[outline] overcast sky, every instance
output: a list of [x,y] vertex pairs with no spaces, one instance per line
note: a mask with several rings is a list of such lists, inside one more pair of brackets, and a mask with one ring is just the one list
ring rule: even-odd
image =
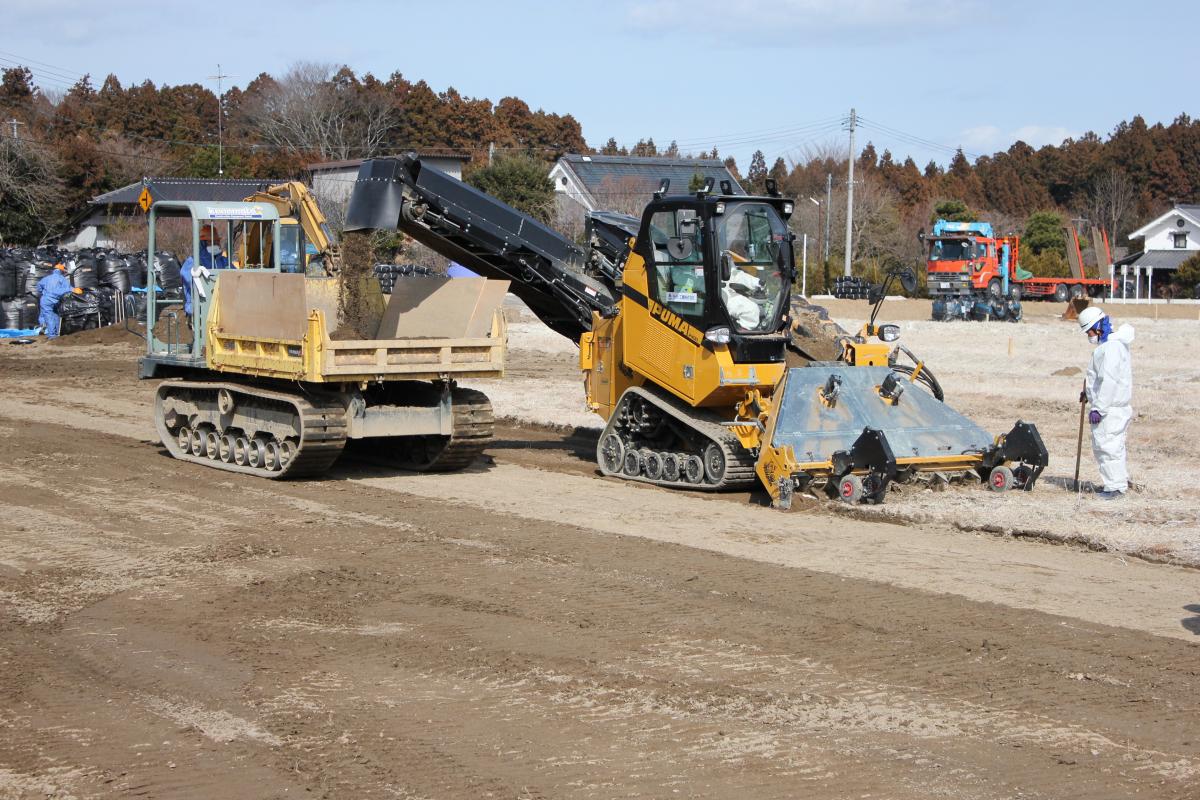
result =
[[241,86],[261,72],[280,73],[298,59],[344,64],[384,79],[392,73],[495,102],[511,94],[548,111],[575,115],[590,145],[601,146],[610,136],[626,146],[651,135],[661,147],[676,139],[684,151],[717,147],[745,169],[754,150],[792,161],[823,145],[846,145],[840,121],[853,105],[864,119],[857,142],[918,160],[946,162],[956,146],[973,155],[1005,149],[1019,138],[1037,147],[1091,130],[1105,136],[1120,122],[1140,113],[1151,125],[1197,109],[1184,57],[1193,53],[1200,7],[1189,0],[1089,0],[996,0],[638,0],[395,2],[301,2],[208,3],[100,4],[90,0],[0,0],[6,34],[0,42],[0,65],[27,64],[43,87],[62,90],[85,72],[98,84],[112,72],[126,85],[148,79],[158,84],[204,82],[220,68]]

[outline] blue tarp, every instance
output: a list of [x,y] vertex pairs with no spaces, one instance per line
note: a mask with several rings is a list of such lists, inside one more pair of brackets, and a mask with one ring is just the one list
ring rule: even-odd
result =
[[38,327],[33,329],[0,329],[0,338],[18,338],[36,336],[40,330]]
[[448,277],[454,278],[473,277],[479,277],[479,275],[468,268],[461,265],[456,262],[450,262],[449,266],[446,273]]

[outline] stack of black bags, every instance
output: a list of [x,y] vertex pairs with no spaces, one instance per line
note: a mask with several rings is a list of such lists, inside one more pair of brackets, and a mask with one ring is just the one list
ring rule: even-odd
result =
[[410,264],[376,264],[372,270],[379,281],[383,294],[391,294],[397,279],[405,277],[422,277],[437,276],[437,272],[431,268]]

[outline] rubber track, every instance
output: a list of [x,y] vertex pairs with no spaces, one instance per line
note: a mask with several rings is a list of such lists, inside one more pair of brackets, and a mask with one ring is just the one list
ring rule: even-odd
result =
[[463,469],[475,461],[493,438],[494,424],[494,414],[489,398],[480,391],[455,386],[451,391],[452,413],[452,433],[445,447],[430,464],[424,466],[420,471],[431,472],[445,472]]
[[[239,383],[180,381],[171,380],[160,383],[155,404],[155,423],[162,443],[175,458],[223,470],[272,479],[311,477],[325,473],[339,457],[346,444],[347,424],[345,407],[337,395],[305,395],[273,391]],[[283,468],[272,472],[259,467],[241,466],[183,452],[165,424],[163,406],[167,396],[177,392],[211,393],[213,397],[223,387],[238,395],[249,396],[291,405],[300,418],[301,438],[295,454]]]
[[[640,396],[690,430],[717,444],[722,450],[727,464],[723,480],[717,483],[691,483],[684,480],[670,481],[663,479],[651,479],[643,475],[629,476],[622,471],[609,472],[597,457],[597,461],[603,474],[631,481],[653,484],[657,486],[705,491],[714,491],[749,488],[756,485],[755,456],[743,447],[731,430],[721,424],[711,412],[686,406],[670,395],[644,387],[632,387],[623,394],[618,404],[619,410],[632,394]],[[618,414],[614,412],[600,437],[600,442],[616,428]]]

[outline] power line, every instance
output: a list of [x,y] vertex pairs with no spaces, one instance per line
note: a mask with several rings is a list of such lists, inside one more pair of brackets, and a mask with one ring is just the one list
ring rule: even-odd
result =
[[864,117],[859,116],[859,120],[864,127],[868,127],[903,140],[906,144],[921,146],[953,154],[962,151],[964,155],[972,159],[979,159],[983,154],[969,152],[960,147],[954,147],[933,141],[875,121]]

